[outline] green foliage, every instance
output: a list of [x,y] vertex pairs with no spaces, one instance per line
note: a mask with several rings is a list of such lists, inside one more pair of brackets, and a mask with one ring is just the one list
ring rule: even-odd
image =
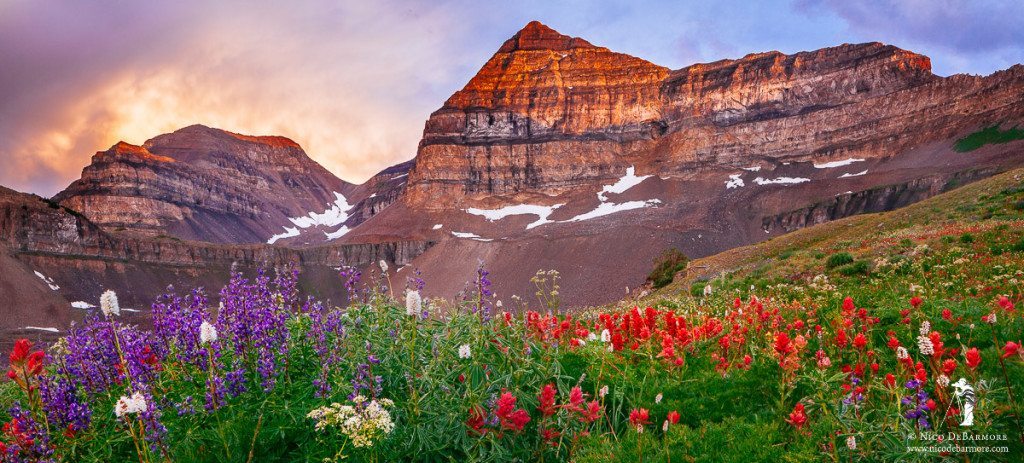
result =
[[989,144],[1001,144],[1024,139],[1024,130],[1015,126],[1004,131],[997,126],[991,126],[968,135],[956,141],[954,145],[954,149],[959,152],[967,152],[975,150]]
[[663,252],[655,261],[654,267],[647,277],[647,281],[652,283],[655,289],[665,287],[672,282],[676,273],[686,269],[689,260],[688,257],[679,250],[674,247]]
[[850,254],[846,252],[841,252],[830,255],[826,263],[826,267],[830,269],[844,265],[854,262],[854,258]]
[[838,267],[837,271],[844,276],[867,275],[870,271],[868,263],[863,261],[857,261]]

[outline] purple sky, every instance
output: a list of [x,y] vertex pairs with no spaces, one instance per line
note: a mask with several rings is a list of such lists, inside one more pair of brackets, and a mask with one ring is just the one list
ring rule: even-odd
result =
[[285,135],[299,142],[312,157],[346,180],[360,182],[382,168],[413,157],[426,117],[474,74],[502,42],[535,18],[562,32],[672,68],[770,50],[793,52],[852,42],[881,41],[931,56],[936,74],[986,74],[1024,61],[1024,1],[895,0],[807,0],[743,2],[716,1],[400,1],[209,1],[0,0],[0,185],[44,195],[54,194],[76,178],[93,153],[122,140],[138,144],[153,136],[195,123],[256,135]]

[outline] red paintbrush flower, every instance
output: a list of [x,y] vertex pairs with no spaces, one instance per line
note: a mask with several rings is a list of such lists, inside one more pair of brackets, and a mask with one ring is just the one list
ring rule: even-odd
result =
[[635,428],[641,431],[644,426],[649,424],[649,410],[642,408],[637,409],[632,409],[629,417],[630,425]]
[[781,332],[776,335],[774,346],[776,351],[780,357],[784,357],[795,350],[787,333]]
[[896,380],[895,376],[891,373],[887,374],[885,378],[884,383],[887,387],[891,387],[895,386]]
[[539,404],[537,408],[544,416],[548,416],[552,415],[556,412],[555,405],[555,399],[557,392],[553,384],[548,383],[544,386],[538,396]]
[[800,429],[806,424],[807,420],[807,416],[805,413],[805,408],[803,404],[797,403],[793,410],[789,415],[789,417],[786,421],[795,427],[795,428]]
[[19,364],[26,359],[33,344],[33,343],[28,340],[23,338],[16,341],[9,358],[11,364]]
[[942,364],[942,370],[947,376],[952,374],[956,369],[958,365],[957,361],[953,359],[946,359]]
[[866,336],[862,333],[858,333],[855,337],[853,343],[854,347],[858,349],[864,349],[867,344],[867,340]]
[[1019,355],[1020,344],[1011,341],[1007,341],[1007,342],[1003,348],[1004,354],[1000,357],[1004,359],[1011,357]]
[[601,412],[601,408],[600,404],[597,400],[593,400],[587,403],[586,410],[582,412],[581,416],[581,420],[588,423],[595,421],[599,418]]
[[680,418],[680,414],[676,411],[673,410],[668,413],[666,419],[667,417],[667,421],[671,424],[676,424],[678,423]]
[[972,347],[965,352],[965,356],[967,367],[972,370],[976,369],[981,362],[981,357],[978,348]]
[[912,307],[917,308],[923,303],[923,299],[918,296],[915,296],[910,299],[910,303]]

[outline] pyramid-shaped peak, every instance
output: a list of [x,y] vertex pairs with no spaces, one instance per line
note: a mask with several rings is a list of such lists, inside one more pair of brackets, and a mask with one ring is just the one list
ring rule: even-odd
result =
[[543,50],[564,51],[576,48],[596,48],[584,39],[564,35],[537,21],[532,21],[503,44],[499,51],[507,53],[522,50]]

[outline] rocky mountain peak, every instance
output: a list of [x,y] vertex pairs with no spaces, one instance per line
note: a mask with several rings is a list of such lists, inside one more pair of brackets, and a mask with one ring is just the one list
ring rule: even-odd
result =
[[540,50],[565,51],[576,48],[598,48],[581,38],[563,35],[538,21],[531,21],[526,26],[505,42],[499,49],[499,53],[510,53],[516,51]]
[[197,124],[149,139],[141,146],[151,152],[184,161],[188,161],[206,157],[214,153],[240,153],[257,151],[264,152],[274,151],[304,158],[305,154],[299,144],[286,137],[278,136],[260,136],[246,135]]
[[157,163],[164,162],[175,162],[174,158],[154,154],[145,147],[128,143],[123,141],[119,141],[106,151],[100,151],[96,153],[92,159],[93,163],[102,162],[108,162],[114,159],[123,159],[147,162],[153,162]]

